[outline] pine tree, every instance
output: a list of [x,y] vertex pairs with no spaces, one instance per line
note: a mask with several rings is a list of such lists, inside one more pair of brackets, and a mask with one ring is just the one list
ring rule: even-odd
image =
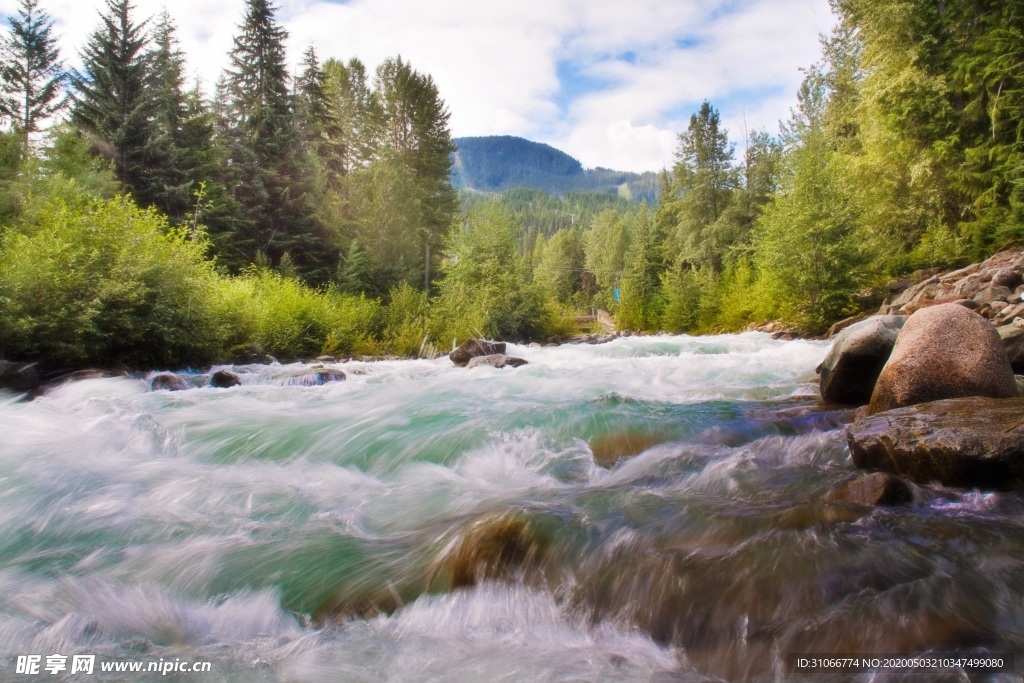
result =
[[230,65],[224,83],[226,99],[223,111],[226,121],[234,186],[245,185],[234,195],[243,207],[248,219],[244,231],[231,236],[232,246],[251,263],[261,254],[276,265],[287,252],[302,274],[318,269],[316,250],[318,246],[309,215],[303,211],[302,192],[299,184],[298,143],[294,125],[284,43],[288,34],[274,19],[276,8],[266,0],[246,0],[246,13],[230,55]]
[[150,90],[151,61],[146,50],[145,22],[137,25],[132,18],[133,6],[128,0],[107,0],[106,14],[101,15],[101,25],[90,37],[81,55],[85,70],[73,73],[72,79],[76,92],[72,119],[91,140],[96,151],[113,159],[116,177],[131,190],[137,202],[145,207],[155,204],[160,193],[155,177],[162,159],[155,145],[155,101]]
[[[154,48],[150,55],[152,67],[150,90],[154,99],[154,136],[152,144],[154,156],[159,162],[154,178],[154,192],[155,204],[173,223],[182,221],[193,209],[192,191],[195,179],[194,169],[186,159],[190,152],[184,148],[183,129],[189,111],[184,90],[184,56],[179,48],[172,20],[166,10],[160,16],[154,28],[153,37]],[[192,144],[202,144],[201,140],[192,139]]]
[[434,259],[458,207],[457,196],[450,182],[451,156],[456,150],[447,125],[450,116],[431,76],[418,73],[399,57],[386,60],[378,67],[375,80],[376,100],[379,106],[376,113],[380,144],[407,165],[415,179],[413,201],[419,202],[420,214],[415,222],[418,234],[407,237],[419,240],[423,247],[422,269],[424,281],[424,291],[428,291]]
[[21,0],[17,16],[9,16],[10,34],[0,41],[0,118],[9,118],[24,137],[23,147],[28,147],[31,134],[39,129],[39,124],[65,107],[68,99],[63,95],[63,87],[66,77],[52,30],[53,21],[45,11],[39,10],[37,0]]
[[698,112],[692,115],[686,132],[680,134],[670,191],[662,197],[665,203],[674,205],[673,212],[677,222],[670,233],[674,259],[696,267],[706,266],[717,271],[721,265],[721,256],[728,244],[715,229],[715,225],[732,201],[734,192],[738,185],[738,173],[732,165],[733,146],[729,141],[727,133],[720,125],[719,112],[705,100]]

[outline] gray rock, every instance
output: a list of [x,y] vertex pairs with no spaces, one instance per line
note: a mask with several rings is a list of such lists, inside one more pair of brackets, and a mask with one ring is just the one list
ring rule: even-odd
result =
[[1024,398],[997,399],[984,397],[966,397],[925,403],[879,413],[854,423],[846,429],[853,462],[859,467],[884,471],[922,483],[938,482],[947,486],[1003,490],[1024,488]]
[[468,363],[466,367],[471,368],[483,366],[489,366],[497,368],[503,368],[507,366],[514,367],[519,367],[528,363],[526,360],[520,358],[507,356],[503,354],[492,354],[484,356],[478,356],[471,359]]
[[907,316],[874,316],[845,328],[837,336],[827,357],[818,367],[820,392],[826,402],[856,405],[864,404],[869,401],[876,381],[892,350],[900,331],[907,320]]
[[1012,291],[1008,288],[1004,286],[987,287],[977,292],[971,299],[981,305],[988,304],[997,301],[1001,301],[1006,302],[1012,295]]
[[872,414],[900,407],[937,400],[969,396],[986,396],[994,398],[1016,397],[1017,393],[1010,364],[998,335],[986,319],[962,306],[950,303],[921,309],[908,319],[899,334],[890,356],[879,376],[870,400],[870,410]]
[[241,385],[241,380],[237,375],[229,371],[222,369],[212,374],[210,378],[210,385],[217,388],[228,388]]
[[992,284],[1005,287],[1012,290],[1022,283],[1022,272],[1015,268],[1005,268],[996,272],[992,279]]
[[456,349],[449,354],[449,357],[455,365],[462,367],[466,366],[472,358],[496,354],[504,354],[506,349],[506,343],[474,339],[469,339]]
[[152,391],[159,391],[163,390],[170,391],[178,391],[190,389],[191,385],[178,375],[168,372],[163,372],[155,374],[151,377],[149,382]]

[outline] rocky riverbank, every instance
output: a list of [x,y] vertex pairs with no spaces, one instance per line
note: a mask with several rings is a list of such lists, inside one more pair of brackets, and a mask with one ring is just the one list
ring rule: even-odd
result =
[[917,483],[992,490],[1024,490],[1024,422],[1020,392],[1021,349],[1024,345],[1024,254],[1016,251],[999,253],[984,262],[946,273],[925,272],[919,282],[897,282],[876,316],[847,322],[835,337],[832,349],[817,370],[823,401],[859,407],[847,432],[853,462],[857,467],[905,477]]

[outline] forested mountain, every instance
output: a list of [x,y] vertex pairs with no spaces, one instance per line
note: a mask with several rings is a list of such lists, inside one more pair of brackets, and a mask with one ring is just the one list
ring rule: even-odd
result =
[[458,137],[454,141],[458,148],[453,157],[452,183],[456,188],[481,192],[497,192],[509,189],[524,188],[539,190],[559,196],[572,192],[603,192],[653,204],[657,199],[659,186],[657,174],[653,172],[637,173],[616,171],[604,168],[584,169],[580,162],[567,154],[548,145],[513,136]]

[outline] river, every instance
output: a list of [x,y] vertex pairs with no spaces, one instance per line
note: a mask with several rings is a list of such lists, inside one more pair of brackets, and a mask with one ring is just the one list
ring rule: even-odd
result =
[[[518,369],[455,368],[448,359],[337,363],[347,381],[301,387],[302,365],[239,366],[242,387],[152,393],[141,378],[89,379],[63,385],[32,401],[0,393],[0,680],[318,682],[345,681],[614,681],[811,680],[787,670],[788,653],[1024,652],[1024,498],[1014,494],[915,487],[914,505],[870,510],[820,502],[827,489],[854,473],[842,427],[852,412],[820,407],[813,370],[827,352],[827,341],[774,341],[766,334],[710,337],[631,337],[593,346],[508,347],[530,363]],[[138,661],[179,666],[165,675],[103,672],[100,664]],[[18,675],[29,655],[66,657],[67,670]],[[70,674],[74,655],[94,656],[95,672]],[[181,663],[209,662],[210,673],[182,672]],[[903,680],[899,674],[874,673],[861,680]],[[849,680],[848,673],[815,680]]]

